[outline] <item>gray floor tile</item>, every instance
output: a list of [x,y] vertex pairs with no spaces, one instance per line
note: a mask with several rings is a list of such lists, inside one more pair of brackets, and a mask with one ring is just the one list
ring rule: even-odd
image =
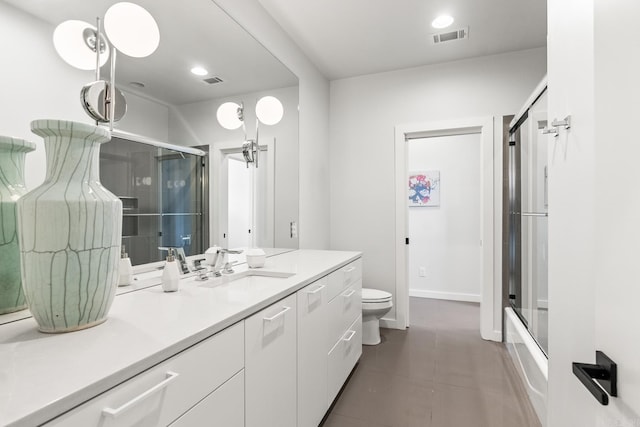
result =
[[323,427],[389,427],[391,426],[376,423],[369,421],[344,416],[332,413],[329,416],[323,425]]
[[482,340],[479,331],[479,304],[412,298],[410,302],[411,327],[405,331],[381,329],[382,342],[377,346],[364,346],[360,363],[324,423],[324,427],[411,427],[415,426],[426,427],[541,427],[538,421],[505,348],[502,344]]
[[416,382],[400,376],[374,371],[360,366],[351,378],[333,409],[332,413],[370,422],[395,427],[430,427],[431,411],[433,394],[432,385],[425,386],[424,382]]

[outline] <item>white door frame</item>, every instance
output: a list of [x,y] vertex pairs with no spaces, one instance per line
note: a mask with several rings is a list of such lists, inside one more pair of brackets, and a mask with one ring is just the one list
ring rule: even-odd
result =
[[496,328],[494,324],[497,297],[501,297],[500,293],[496,293],[494,281],[494,146],[494,117],[474,118],[398,125],[395,129],[396,212],[395,248],[396,262],[396,322],[387,321],[387,326],[401,328],[409,327],[409,287],[407,273],[408,267],[407,246],[404,241],[408,234],[407,179],[408,175],[407,156],[407,139],[475,133],[481,133],[481,203],[481,265],[481,311],[480,326],[482,339],[501,341],[501,328]]
[[[211,156],[209,176],[211,180],[209,188],[210,193],[209,197],[210,203],[209,209],[210,215],[210,246],[218,245],[226,248],[228,240],[222,230],[226,228],[228,214],[226,210],[228,203],[226,196],[228,185],[227,181],[228,169],[225,161],[226,155],[231,153],[242,152],[241,144],[236,141],[210,144],[209,149]],[[266,232],[268,236],[274,236],[275,201],[274,203],[275,179],[274,169],[275,161],[275,138],[259,144],[259,148],[267,151],[267,163],[271,171],[268,175],[267,182],[267,203],[266,212],[267,218],[266,223],[268,228]],[[226,209],[221,209],[223,205]]]

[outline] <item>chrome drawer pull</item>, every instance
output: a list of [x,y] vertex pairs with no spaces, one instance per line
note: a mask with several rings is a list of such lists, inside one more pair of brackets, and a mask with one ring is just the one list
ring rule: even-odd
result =
[[344,271],[344,273],[349,273],[353,272],[356,268],[355,266],[351,266],[349,267],[342,271]]
[[[350,330],[352,331],[347,331],[343,337],[342,340],[346,342],[350,342],[355,335],[356,333],[356,331]],[[350,334],[348,338],[345,338],[347,334]]]
[[262,319],[265,321],[269,321],[269,322],[273,321],[282,316],[288,311],[291,310],[291,307],[284,306],[282,310],[276,314],[270,317],[266,317]]
[[306,292],[310,295],[312,295],[316,294],[327,286],[323,285],[320,285],[319,287],[312,291],[310,291]]
[[350,290],[350,291],[343,293],[342,296],[346,298],[349,298],[354,295],[356,291],[354,290]]
[[116,418],[143,400],[167,387],[169,383],[176,379],[179,375],[178,373],[167,371],[166,374],[166,379],[144,392],[129,401],[118,408],[114,409],[107,407],[102,410],[102,414],[109,417]]

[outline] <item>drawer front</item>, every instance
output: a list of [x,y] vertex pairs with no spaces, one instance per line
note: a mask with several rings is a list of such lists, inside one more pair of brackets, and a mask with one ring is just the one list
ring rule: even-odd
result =
[[296,323],[296,295],[294,294],[245,319],[245,417],[246,427],[296,427],[296,386],[297,382],[296,375],[297,360],[296,343],[297,334]]
[[297,427],[318,427],[327,409],[326,401],[327,389],[327,350],[326,345],[328,326],[326,277],[297,291],[298,312],[297,310],[298,322],[297,332],[298,338],[297,348],[298,354],[298,372],[297,376],[298,392],[298,410]]
[[353,322],[340,339],[328,354],[328,405],[331,405],[362,353],[362,323],[361,316],[357,316],[359,317]]
[[89,401],[75,409],[49,422],[45,426],[120,427],[134,426],[138,427],[168,425],[243,368],[244,350],[244,324],[240,322],[116,387]]
[[327,276],[328,282],[328,298],[331,300],[340,294],[342,290],[354,282],[362,278],[362,259],[358,259],[335,271]]
[[171,427],[187,427],[208,426],[231,427],[244,427],[244,371],[241,371],[213,392],[191,409],[169,426]]
[[361,295],[361,279],[346,288],[328,304],[328,309],[329,317],[328,321],[329,329],[326,342],[326,349],[327,351],[333,347],[338,339],[342,336],[344,332],[353,322],[356,317],[360,315],[362,310]]

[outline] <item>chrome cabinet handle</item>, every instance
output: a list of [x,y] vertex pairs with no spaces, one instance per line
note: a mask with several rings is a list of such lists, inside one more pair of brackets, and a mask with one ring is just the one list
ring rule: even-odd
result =
[[[355,335],[356,333],[356,331],[350,330],[352,331],[347,331],[343,337],[342,340],[346,342],[350,342]],[[348,333],[349,335],[349,337],[347,339],[346,336]]]
[[175,380],[180,374],[170,371],[166,371],[166,379],[137,396],[119,407],[115,409],[107,407],[102,410],[102,414],[112,418],[116,418],[143,400],[167,387],[169,383]]
[[282,310],[276,314],[270,317],[266,317],[262,319],[265,321],[267,321],[269,322],[273,321],[282,316],[292,308],[290,307],[284,306]]
[[350,273],[354,271],[355,269],[355,267],[353,266],[351,266],[349,267],[344,270],[343,269],[344,273]]
[[320,285],[319,287],[312,291],[307,291],[307,294],[312,295],[316,294],[327,286],[324,285]]
[[343,293],[342,296],[346,298],[349,298],[354,295],[356,291],[354,290],[350,290],[350,291]]

